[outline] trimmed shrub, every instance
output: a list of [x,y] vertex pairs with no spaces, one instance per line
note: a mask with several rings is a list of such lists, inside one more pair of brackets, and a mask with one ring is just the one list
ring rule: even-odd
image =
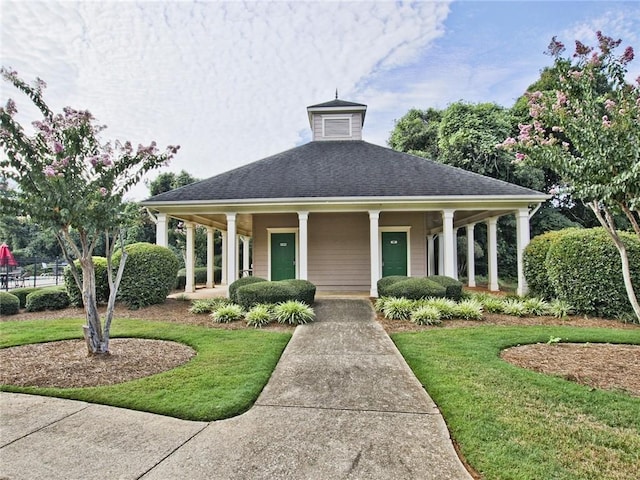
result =
[[249,276],[247,277],[243,277],[235,281],[229,285],[228,290],[228,295],[230,300],[235,303],[239,303],[239,300],[237,296],[237,290],[242,287],[248,285],[261,282],[266,282],[267,280],[260,277]]
[[416,308],[411,314],[410,318],[412,322],[418,325],[440,325],[442,324],[440,311],[435,307],[427,305],[423,305]]
[[313,309],[305,303],[295,300],[291,300],[276,305],[274,308],[273,313],[276,320],[280,323],[294,325],[306,324],[315,320],[315,315]]
[[211,315],[215,323],[230,323],[230,322],[242,319],[244,312],[241,306],[236,304],[230,304],[221,306],[214,311]]
[[314,284],[306,280],[294,279],[290,279],[281,281],[291,286],[296,290],[296,296],[295,300],[300,301],[310,306],[313,305],[315,299],[316,287]]
[[48,287],[40,289],[27,295],[26,300],[26,310],[32,312],[32,311],[53,310],[63,309],[69,306],[69,298],[64,286],[57,286],[55,287]]
[[[179,264],[178,260],[171,250],[165,247],[142,242],[128,245],[124,248],[128,255],[119,289],[117,298],[131,309],[135,309],[151,305],[164,303],[175,282]],[[113,256],[114,269],[117,269],[121,260],[121,251],[119,250]]]
[[295,287],[290,284],[286,281],[277,281],[273,282],[267,281],[262,282],[257,282],[243,286],[237,289],[236,293],[237,303],[241,305],[246,309],[249,309],[255,305],[262,303],[269,303],[273,304],[285,302],[291,300],[296,300],[298,292]]
[[431,297],[445,297],[447,288],[427,278],[414,277],[402,280],[392,284],[385,289],[388,295],[396,297],[402,297],[414,300]]
[[24,287],[20,288],[14,289],[9,292],[19,298],[20,304],[20,308],[25,308],[26,304],[26,297],[31,293],[38,290],[44,287]]
[[546,264],[547,255],[552,243],[567,233],[577,229],[563,229],[544,233],[533,238],[524,250],[523,255],[523,262],[524,274],[526,279],[530,294],[545,299],[550,299],[555,298],[556,294],[554,288],[550,282]]
[[247,325],[256,328],[260,328],[267,325],[273,321],[274,317],[274,311],[273,313],[274,306],[269,304],[258,304],[251,308],[247,313],[245,317]]
[[[573,306],[576,312],[612,318],[617,318],[633,311],[627,296],[623,281],[621,264],[618,250],[603,228],[569,230],[551,244],[545,261],[550,282],[557,293],[557,297]],[[640,240],[634,235],[624,232],[618,232],[627,249],[632,279],[636,292],[640,291]]]
[[445,287],[445,297],[459,302],[462,297],[463,284],[459,281],[453,278],[445,276],[435,275],[427,277],[430,280],[444,287]]
[[[110,291],[108,282],[107,263],[107,259],[103,257],[95,256],[92,259],[95,271],[96,293],[96,299],[98,303],[107,303]],[[69,265],[64,268],[63,273],[64,284],[70,301],[70,305],[81,307],[83,306],[82,294],[80,290],[77,286]],[[78,270],[82,280],[82,273],[79,260],[75,260],[74,264]]]
[[0,292],[0,315],[9,315],[18,314],[20,307],[20,301],[19,297],[11,293],[5,292]]
[[392,296],[387,292],[387,288],[396,283],[400,281],[406,280],[410,277],[404,276],[389,276],[381,278],[377,282],[377,291],[379,297]]

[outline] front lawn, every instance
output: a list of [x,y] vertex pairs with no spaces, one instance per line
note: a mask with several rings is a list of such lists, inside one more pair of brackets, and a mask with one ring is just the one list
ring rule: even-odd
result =
[[452,434],[466,460],[487,480],[592,479],[612,480],[637,479],[640,462],[640,398],[624,393],[599,390],[576,384],[561,378],[537,373],[511,365],[499,357],[501,350],[514,345],[547,342],[552,337],[560,337],[562,341],[581,342],[640,343],[640,330],[594,329],[563,327],[484,327],[445,329],[432,329],[414,333],[396,333],[391,336],[413,371],[441,410]]
[[[53,396],[140,410],[191,420],[208,421],[231,417],[247,411],[253,404],[268,380],[291,336],[288,332],[259,331],[254,329],[234,330],[223,330],[182,324],[145,321],[119,318],[112,328],[112,337],[128,337],[158,339],[184,343],[196,350],[197,355],[187,363],[177,368],[152,376],[115,385],[84,388],[44,388],[3,385],[0,390]],[[78,338],[84,319],[58,319],[50,320],[16,321],[0,322],[0,347]]]

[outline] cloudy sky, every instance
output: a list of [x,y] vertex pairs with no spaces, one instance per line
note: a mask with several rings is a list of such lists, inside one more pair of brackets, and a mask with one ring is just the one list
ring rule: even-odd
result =
[[[407,2],[385,1],[255,1],[170,1],[13,2],[0,0],[0,64],[14,69],[25,79],[41,78],[47,82],[46,99],[55,112],[67,105],[92,111],[100,123],[108,125],[105,136],[137,143],[179,144],[182,148],[167,170],[184,170],[202,179],[310,141],[306,106],[332,100],[337,87],[341,99],[368,104],[364,139],[384,146],[396,121],[411,108],[443,108],[453,101],[494,102],[509,107],[551,60],[543,54],[553,34],[570,46],[575,38],[593,44],[595,30],[623,40],[623,45],[633,45],[640,56],[640,3],[607,1],[427,1]],[[0,86],[0,101],[20,96],[5,83]],[[131,193],[135,199],[147,197],[147,187],[139,186]],[[634,79],[640,72],[640,58],[632,64]],[[26,120],[30,111],[18,101]]]

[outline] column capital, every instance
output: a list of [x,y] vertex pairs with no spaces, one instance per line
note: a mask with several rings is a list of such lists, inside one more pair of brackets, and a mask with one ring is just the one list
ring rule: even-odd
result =
[[237,214],[234,212],[227,212],[225,213],[227,221],[235,221],[236,219]]
[[455,209],[443,209],[442,211],[443,217],[448,218],[453,218],[455,211]]
[[299,211],[297,213],[298,215],[298,219],[301,220],[308,220],[309,212],[307,211]]
[[370,220],[377,219],[379,219],[380,211],[381,210],[370,210],[368,211]]

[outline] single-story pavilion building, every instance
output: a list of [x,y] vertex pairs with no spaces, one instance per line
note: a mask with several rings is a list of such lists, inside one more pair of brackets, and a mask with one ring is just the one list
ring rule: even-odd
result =
[[[213,241],[215,228],[223,233],[222,283],[231,283],[245,271],[272,280],[294,278],[310,280],[321,291],[368,291],[370,296],[377,297],[377,280],[388,275],[426,276],[437,273],[457,278],[457,235],[460,228],[467,230],[468,284],[475,287],[474,260],[474,226],[479,222],[487,222],[489,289],[498,290],[496,221],[502,215],[516,215],[517,230],[518,293],[526,293],[521,255],[530,238],[529,218],[549,196],[536,191],[362,141],[362,131],[367,105],[339,100],[335,100],[307,107],[312,134],[311,142],[196,183],[151,197],[142,203],[155,214],[158,244],[167,246],[168,240],[167,218],[185,221],[187,242],[186,252],[187,292],[194,292],[194,230],[196,225],[206,226],[208,234],[208,287],[213,286]],[[253,264],[249,266],[249,239],[252,239]],[[239,241],[243,242],[243,259],[239,258]]]

